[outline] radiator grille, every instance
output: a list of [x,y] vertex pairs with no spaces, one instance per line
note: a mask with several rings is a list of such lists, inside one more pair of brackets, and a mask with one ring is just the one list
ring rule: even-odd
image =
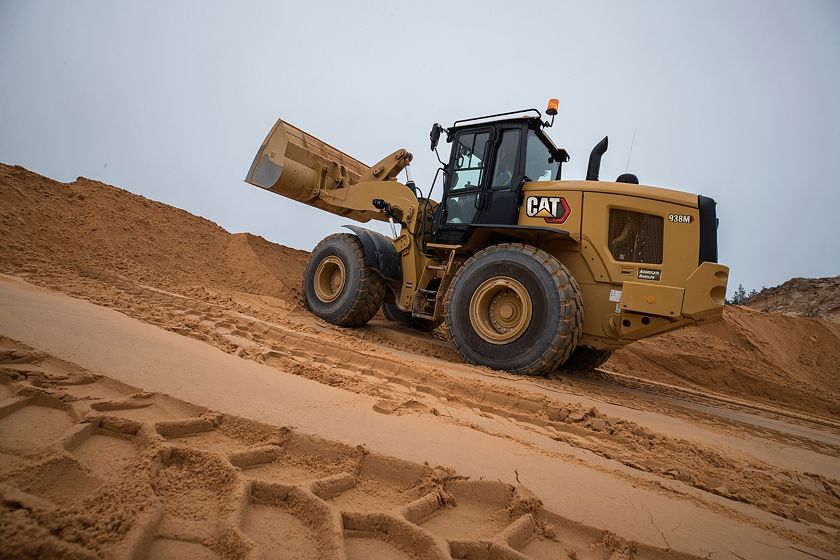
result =
[[657,216],[624,210],[611,209],[609,219],[609,248],[616,261],[654,264],[661,264],[663,252],[663,234],[664,220],[661,216]]

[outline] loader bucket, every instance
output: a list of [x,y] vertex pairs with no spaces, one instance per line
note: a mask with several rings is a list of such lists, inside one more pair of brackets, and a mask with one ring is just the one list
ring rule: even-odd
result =
[[320,140],[285,122],[278,120],[263,142],[246,176],[246,182],[278,194],[339,214],[346,213],[333,208],[326,208],[317,199],[320,190],[327,189],[345,188],[359,181],[360,176],[368,170],[368,166]]

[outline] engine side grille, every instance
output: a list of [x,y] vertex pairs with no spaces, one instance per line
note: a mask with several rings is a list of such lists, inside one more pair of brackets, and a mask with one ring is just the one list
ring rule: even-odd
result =
[[609,248],[613,256],[617,261],[653,264],[661,264],[663,255],[663,235],[664,221],[663,217],[617,209],[611,209],[609,219]]

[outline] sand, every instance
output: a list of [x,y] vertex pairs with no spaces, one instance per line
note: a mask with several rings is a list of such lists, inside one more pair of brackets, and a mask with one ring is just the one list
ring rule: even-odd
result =
[[670,333],[621,350],[600,370],[530,380],[463,364],[440,333],[421,334],[378,319],[362,330],[343,330],[324,323],[301,309],[299,282],[306,255],[247,234],[231,235],[205,219],[84,178],[66,186],[19,168],[0,166],[0,273],[0,488],[3,498],[0,556],[239,558],[243,557],[360,558],[677,558],[681,557],[808,558],[840,554],[840,407],[840,328],[829,320],[765,313],[744,307],[727,308],[722,322]]
[[838,419],[840,412],[840,323],[816,318],[805,318],[759,312],[748,307],[732,306],[725,308],[722,322],[684,329],[641,341],[617,352],[605,365],[604,369],[647,379],[764,403]]

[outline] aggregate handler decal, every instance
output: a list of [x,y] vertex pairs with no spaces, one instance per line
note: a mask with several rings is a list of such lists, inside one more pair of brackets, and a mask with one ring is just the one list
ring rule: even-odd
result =
[[546,196],[529,196],[526,200],[526,215],[529,217],[542,217],[548,223],[556,223],[561,224],[565,222],[571,212],[570,207],[564,197],[560,197],[554,196],[550,197]]
[[661,270],[657,269],[639,268],[637,277],[638,279],[660,281],[661,279]]

